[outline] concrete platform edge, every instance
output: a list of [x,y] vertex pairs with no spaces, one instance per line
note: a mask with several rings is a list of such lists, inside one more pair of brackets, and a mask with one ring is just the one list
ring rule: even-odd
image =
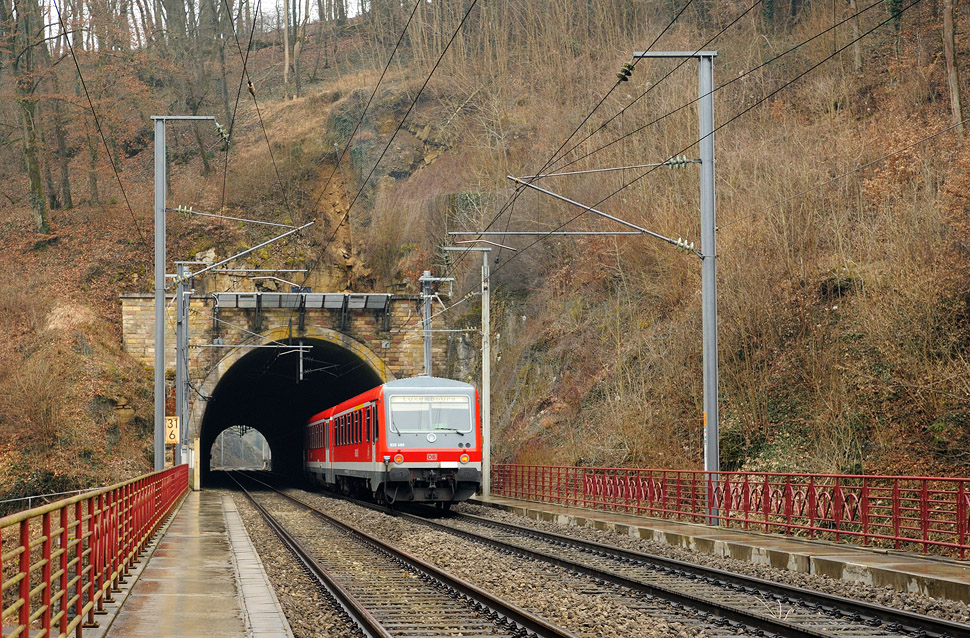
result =
[[134,570],[130,572],[127,581],[120,585],[121,592],[114,592],[113,597],[113,602],[105,602],[104,607],[107,614],[103,616],[95,616],[96,621],[100,624],[97,628],[85,628],[82,635],[86,638],[103,638],[107,634],[136,583],[151,560],[157,548],[165,534],[184,504],[186,499],[184,494],[173,508],[168,517],[156,532],[154,536],[146,546],[145,554],[141,558],[136,560]]
[[[247,636],[254,638],[293,638],[293,633],[273,587],[266,573],[261,560],[253,545],[231,496],[223,495],[222,502],[230,543],[233,566],[238,584],[237,593],[246,617]],[[263,611],[253,611],[258,607]]]
[[535,520],[557,523],[564,526],[591,527],[645,540],[652,540],[694,551],[788,570],[825,576],[834,579],[970,603],[970,567],[952,560],[928,558],[897,552],[856,547],[822,541],[796,539],[784,536],[748,532],[731,528],[725,529],[665,520],[562,507],[555,505],[501,498],[483,499],[475,496],[469,503],[508,511]]

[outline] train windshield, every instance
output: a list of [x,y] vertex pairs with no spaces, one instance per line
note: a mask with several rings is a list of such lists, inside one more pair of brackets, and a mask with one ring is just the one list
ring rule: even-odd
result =
[[462,434],[472,431],[472,419],[469,396],[418,396],[404,395],[390,397],[390,432],[401,433],[428,432],[445,433],[451,432]]

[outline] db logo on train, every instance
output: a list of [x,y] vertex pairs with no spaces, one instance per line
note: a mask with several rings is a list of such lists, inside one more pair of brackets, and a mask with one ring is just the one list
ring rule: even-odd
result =
[[427,460],[430,461],[437,461],[439,456],[435,453],[430,453],[428,454],[427,455]]

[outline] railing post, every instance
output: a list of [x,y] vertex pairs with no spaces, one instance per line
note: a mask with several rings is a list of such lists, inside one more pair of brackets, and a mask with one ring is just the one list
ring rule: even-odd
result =
[[791,535],[791,521],[793,509],[792,495],[791,476],[787,474],[785,479],[784,502],[784,522],[786,535]]
[[108,613],[104,610],[105,590],[104,585],[105,571],[105,567],[107,560],[107,539],[106,502],[105,495],[102,494],[97,497],[97,523],[95,527],[96,533],[98,552],[96,559],[96,576],[97,588],[95,595],[97,600],[95,613],[99,615]]
[[899,479],[893,479],[892,504],[893,535],[895,540],[895,549],[899,550],[900,546],[901,509],[899,485]]
[[868,546],[869,544],[869,514],[869,495],[868,480],[864,477],[861,489],[860,502],[860,515],[862,520],[863,532],[863,545]]
[[743,505],[744,529],[748,530],[750,526],[751,510],[751,497],[749,477],[747,473],[745,473],[743,479]]
[[96,503],[96,498],[88,499],[88,533],[87,537],[88,545],[88,582],[86,586],[88,602],[91,606],[88,612],[87,621],[81,625],[88,628],[94,628],[99,626],[94,619],[95,609],[96,574],[97,554],[96,519],[95,509]]
[[762,505],[761,510],[763,515],[764,527],[764,532],[768,533],[770,529],[771,499],[772,499],[772,488],[769,475],[762,473],[761,477],[762,487]]
[[[42,603],[44,610],[42,617],[42,627],[45,632],[45,636],[49,637],[51,633],[51,600],[52,588],[51,577],[52,573],[51,564],[52,545],[50,512],[46,512],[42,518],[42,533],[45,539],[42,546],[42,556],[44,563],[41,576],[44,584],[44,588],[42,592]],[[24,634],[29,636],[29,630]]]
[[838,542],[841,540],[842,518],[842,510],[843,500],[840,485],[839,477],[835,477],[834,481],[833,500],[833,519],[835,526],[835,541]]
[[[75,569],[75,617],[82,617],[84,602],[83,597],[84,589],[84,571],[83,567],[84,557],[84,511],[82,502],[78,501],[75,505],[75,556],[76,560]],[[81,638],[82,634],[82,622],[76,626],[75,633],[76,638]]]
[[966,498],[965,481],[958,481],[957,500],[957,525],[960,559],[964,561],[967,542],[968,512]]
[[814,476],[810,476],[809,479],[807,499],[808,503],[809,517],[809,537],[813,539],[815,538],[815,525],[817,502],[816,491],[814,479]]
[[923,541],[923,553],[927,552],[928,545],[925,541],[928,539],[929,517],[929,498],[927,481],[924,477],[921,481],[920,510],[920,521],[921,533]]
[[60,509],[60,545],[61,549],[60,560],[60,589],[61,597],[59,607],[61,614],[59,625],[59,633],[66,635],[68,622],[69,601],[68,588],[68,582],[69,544],[70,540],[68,528],[68,507],[66,506]]
[[19,583],[18,592],[19,598],[23,601],[19,611],[18,624],[23,627],[22,635],[26,637],[30,634],[30,543],[29,527],[30,519],[21,521],[19,529],[19,542],[22,550],[19,562],[19,574],[22,578]]

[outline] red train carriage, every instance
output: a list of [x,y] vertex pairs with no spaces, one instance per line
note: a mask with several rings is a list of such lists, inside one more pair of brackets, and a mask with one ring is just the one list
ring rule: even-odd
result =
[[476,389],[468,384],[448,379],[422,376],[388,382],[311,417],[306,427],[305,474],[312,481],[347,493],[372,495],[384,502],[433,502],[445,505],[467,499],[476,492],[481,480],[481,442],[480,403]]

